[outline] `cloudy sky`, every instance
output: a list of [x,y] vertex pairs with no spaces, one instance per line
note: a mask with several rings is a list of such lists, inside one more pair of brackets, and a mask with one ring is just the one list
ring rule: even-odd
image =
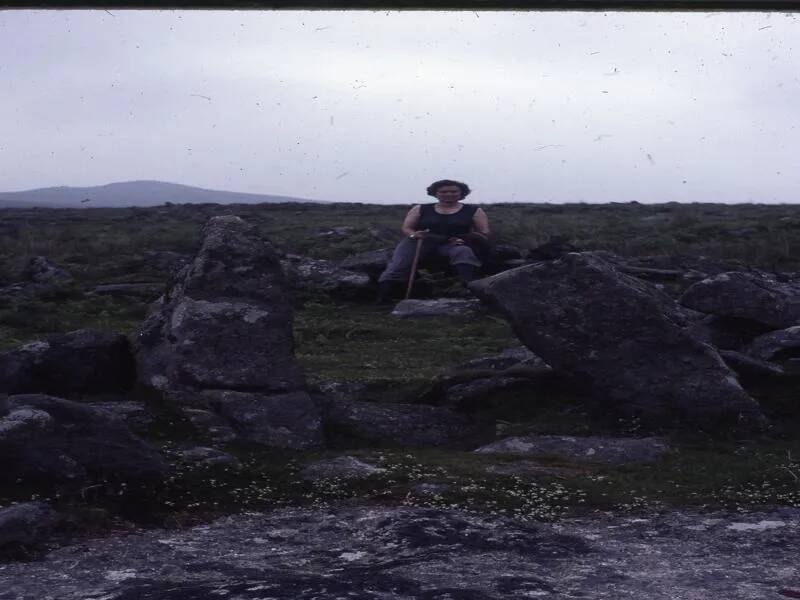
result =
[[60,185],[85,186],[140,179],[160,180],[209,188],[340,201],[411,203],[425,200],[424,189],[432,180],[449,177],[469,182],[475,201],[580,202],[800,202],[800,55],[799,14],[728,12],[700,13],[558,12],[111,11],[0,11],[0,192]]

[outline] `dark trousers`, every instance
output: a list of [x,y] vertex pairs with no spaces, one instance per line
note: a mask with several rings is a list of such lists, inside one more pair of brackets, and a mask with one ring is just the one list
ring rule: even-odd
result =
[[[427,239],[423,239],[420,255],[420,262],[429,257],[437,255],[447,258],[451,266],[462,264],[471,265],[475,267],[480,267],[481,263],[471,248],[466,245],[444,243]],[[406,237],[398,244],[386,269],[379,277],[379,282],[392,281],[407,281],[409,276],[418,241]]]

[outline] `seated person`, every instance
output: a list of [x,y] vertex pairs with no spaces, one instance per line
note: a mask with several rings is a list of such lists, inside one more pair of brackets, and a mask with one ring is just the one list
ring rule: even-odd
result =
[[420,261],[436,255],[446,258],[464,284],[476,278],[477,270],[482,264],[480,258],[488,248],[489,224],[485,213],[480,207],[464,205],[461,201],[472,191],[465,183],[449,180],[440,180],[427,187],[427,193],[437,199],[436,203],[416,205],[411,208],[404,220],[402,230],[406,237],[398,244],[386,269],[379,277],[378,303],[388,302],[397,284],[407,284],[418,241],[422,239]]

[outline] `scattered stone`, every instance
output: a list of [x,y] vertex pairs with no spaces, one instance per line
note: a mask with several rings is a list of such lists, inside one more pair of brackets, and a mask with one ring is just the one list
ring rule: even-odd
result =
[[4,508],[0,508],[0,555],[9,545],[18,546],[31,546],[39,544],[47,540],[50,535],[63,521],[62,517],[46,503],[35,501],[17,504]]
[[356,400],[365,393],[368,387],[366,383],[358,381],[326,381],[316,385],[314,391],[317,393],[329,398],[334,398],[348,400]]
[[319,405],[304,391],[297,391],[284,394],[269,395],[221,390],[206,390],[202,395],[213,409],[227,420],[237,432],[240,439],[272,447],[302,449],[320,448],[324,443],[322,428],[322,417]]
[[546,363],[527,348],[523,346],[504,349],[501,354],[477,358],[458,365],[450,371],[456,372],[462,370],[483,369],[490,369],[500,371],[516,366],[541,367],[547,367]]
[[311,480],[328,479],[358,479],[386,472],[386,470],[362,461],[352,456],[340,456],[330,459],[320,460],[309,465],[299,472],[299,476],[303,479]]
[[569,253],[561,259],[533,264],[470,283],[470,289],[483,298],[498,305],[523,343],[557,371],[574,377],[612,410],[626,417],[637,418],[648,427],[659,428],[666,426],[760,428],[765,425],[765,419],[758,405],[740,386],[735,376],[712,347],[693,338],[686,330],[687,320],[671,298],[648,283],[621,273],[610,263],[593,253]]
[[800,326],[794,326],[781,330],[767,333],[754,339],[750,345],[744,349],[745,353],[757,359],[764,360],[770,360],[776,355],[781,352],[800,349]]
[[800,323],[800,284],[793,282],[783,282],[773,275],[757,272],[727,272],[703,280],[689,287],[680,299],[680,304],[707,313],[750,320],[776,329],[789,327]]
[[322,227],[318,228],[317,233],[317,237],[346,237],[353,234],[356,229],[350,226],[339,226],[337,227],[328,228],[326,227]]
[[507,463],[491,465],[486,468],[486,472],[491,474],[509,476],[514,476],[524,478],[536,478],[548,476],[565,477],[574,477],[586,475],[587,468],[568,467],[548,465],[531,461],[520,460]]
[[96,402],[91,404],[91,406],[101,410],[113,418],[121,420],[134,431],[145,431],[155,423],[155,417],[142,402],[132,401],[109,401],[107,402]]
[[293,255],[288,255],[281,263],[288,275],[290,283],[299,288],[315,289],[343,297],[372,293],[370,285],[370,277],[363,273],[352,270],[345,269],[330,261]]
[[345,259],[340,262],[339,265],[342,269],[367,273],[372,281],[377,281],[378,276],[384,271],[390,260],[393,252],[393,249],[379,249],[356,254]]
[[415,485],[410,488],[412,492],[419,494],[430,495],[438,495],[449,492],[452,488],[452,486],[447,484],[427,483],[421,483]]
[[567,460],[583,460],[614,465],[619,465],[656,462],[668,453],[670,449],[665,440],[656,437],[638,438],[579,437],[543,435],[530,435],[522,437],[512,437],[483,446],[473,452],[481,454],[511,454],[529,456],[552,456]]
[[197,466],[228,466],[235,469],[240,469],[242,466],[239,460],[231,454],[212,448],[200,446],[181,451],[179,455],[183,461]]
[[225,444],[239,439],[239,436],[228,421],[219,415],[209,410],[198,409],[196,408],[183,407],[182,412],[190,422],[195,429],[211,442],[219,444]]
[[162,481],[170,470],[158,452],[132,433],[122,421],[111,417],[103,410],[87,405],[49,396],[32,394],[9,396],[7,400],[8,413],[0,417],[0,461],[4,466],[0,473],[0,483],[37,483],[47,487],[55,483],[83,485],[89,482],[115,481],[129,483]]
[[74,279],[65,269],[53,263],[43,256],[37,256],[30,259],[23,271],[22,276],[24,281],[42,284],[61,284],[70,282]]
[[41,341],[30,342],[0,355],[0,392],[13,394],[24,393],[44,393],[56,395],[121,391],[131,387],[135,379],[135,365],[128,339],[121,334],[91,330],[78,330],[69,333],[50,336]]
[[473,316],[484,310],[480,301],[476,299],[441,298],[429,300],[411,299],[401,301],[396,305],[391,314],[396,317],[403,318],[410,318],[444,316]]
[[429,406],[406,404],[383,404],[332,399],[328,401],[324,409],[325,427],[335,436],[367,442],[371,444],[395,447],[410,447],[467,446],[470,439],[481,433],[481,427],[466,417],[455,413],[447,409]]

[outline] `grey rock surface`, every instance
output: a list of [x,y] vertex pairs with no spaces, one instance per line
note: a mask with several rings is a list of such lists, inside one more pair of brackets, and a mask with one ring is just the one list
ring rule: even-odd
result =
[[584,384],[608,409],[624,416],[637,418],[650,427],[680,426],[717,428],[721,426],[762,428],[765,420],[759,406],[740,386],[735,376],[711,346],[699,342],[686,331],[687,319],[673,299],[647,283],[619,272],[614,265],[598,255],[587,253],[568,253],[561,259],[533,264],[470,283],[473,292],[499,307],[506,316],[520,340],[558,372],[568,374]]
[[775,328],[785,328],[800,323],[800,284],[789,281],[780,281],[771,274],[756,272],[725,272],[700,281],[688,288],[680,298],[680,303],[693,309],[716,315],[746,319]]
[[471,316],[477,314],[484,309],[478,299],[446,298],[440,298],[431,300],[411,299],[399,301],[392,311],[390,315],[401,318],[413,318],[443,316]]
[[344,268],[331,261],[294,255],[287,255],[286,259],[280,262],[287,273],[290,283],[296,287],[322,290],[337,296],[346,297],[363,293],[370,289],[370,278],[367,274],[354,270]]
[[221,390],[207,390],[202,393],[203,398],[207,400],[216,413],[224,417],[236,431],[240,439],[273,447],[301,449],[317,448],[324,445],[322,430],[322,415],[319,404],[312,399],[305,391],[296,391],[284,394],[273,394],[269,395]]
[[0,549],[10,544],[27,546],[41,543],[47,540],[51,532],[59,526],[63,520],[61,516],[47,504],[43,502],[25,502],[0,509]]
[[545,367],[546,363],[527,348],[523,346],[519,346],[505,349],[501,354],[482,357],[470,360],[453,367],[453,371],[472,369],[489,369],[502,371],[511,367],[518,366]]
[[478,448],[473,452],[481,454],[512,454],[530,456],[551,456],[569,460],[581,460],[616,465],[643,463],[649,463],[657,461],[669,452],[669,446],[665,440],[656,437],[638,438],[616,438],[593,436],[582,437],[547,435],[529,435],[527,436],[506,438]]
[[772,378],[784,376],[786,373],[783,368],[776,364],[765,360],[761,360],[736,351],[726,350],[720,350],[719,353],[728,366],[736,372],[743,380],[748,379],[755,379]]
[[800,326],[794,326],[785,329],[767,333],[754,339],[744,350],[745,353],[757,359],[764,360],[769,360],[782,351],[800,349]]
[[199,600],[222,597],[240,600],[319,600],[355,598],[362,600],[497,600],[515,598],[642,600],[759,600],[786,597],[800,585],[796,554],[800,509],[778,509],[740,514],[681,511],[623,516],[594,514],[549,525],[453,511],[413,508],[357,507],[337,509],[280,509],[270,513],[234,516],[182,531],[151,531],[88,541],[52,551],[38,562],[0,564],[0,600]]
[[180,451],[179,456],[185,462],[197,466],[219,466],[217,465],[228,466],[238,470],[242,466],[239,460],[231,454],[209,447],[198,446]]
[[[192,263],[178,273],[164,296],[152,305],[147,318],[138,331],[135,344],[139,379],[145,386],[166,392],[171,402],[198,410],[212,410],[221,415],[242,439],[279,447],[306,448],[319,446],[322,438],[320,413],[316,405],[306,394],[304,373],[294,355],[293,313],[287,280],[276,251],[254,227],[235,215],[212,217],[203,229],[202,244]],[[231,433],[200,413],[192,413],[199,431],[204,424],[216,431],[211,442],[218,443]]]
[[184,407],[180,409],[184,415],[198,432],[213,443],[222,444],[238,440],[239,436],[232,426],[230,422],[218,414],[212,411],[199,408]]
[[368,251],[353,255],[341,261],[338,265],[344,269],[363,272],[370,276],[374,281],[386,267],[392,255],[393,251],[391,248]]
[[30,282],[44,284],[51,284],[66,283],[73,280],[72,275],[63,268],[52,262],[44,256],[37,256],[30,259],[23,271],[22,275],[24,280]]
[[105,401],[103,402],[95,402],[90,405],[94,408],[100,409],[113,418],[121,420],[134,431],[139,431],[146,430],[155,423],[156,418],[145,405],[144,403],[135,401]]
[[301,479],[314,480],[334,478],[339,479],[358,479],[385,472],[387,470],[375,466],[351,456],[340,456],[332,458],[320,460],[310,464],[301,470],[298,475]]
[[159,453],[131,432],[123,422],[92,406],[49,396],[32,394],[10,396],[7,400],[8,413],[0,416],[0,463],[4,465],[0,472],[0,482],[9,483],[19,482],[41,484],[46,487],[54,485],[78,485],[105,480],[129,483],[160,481],[169,474],[169,468]]
[[335,430],[337,436],[373,444],[393,447],[402,446],[414,447],[463,446],[480,433],[480,426],[465,416],[455,413],[448,409],[422,405],[366,402],[333,399],[326,402],[324,408],[324,419],[327,428]]
[[286,280],[273,247],[259,235],[256,229],[234,215],[211,218],[204,228],[202,245],[192,263],[181,271],[167,293],[151,307],[149,315],[137,333],[135,344],[139,379],[144,385],[162,390],[186,387],[200,389],[207,388],[283,392],[303,388],[303,377],[293,353],[292,312]]
[[129,388],[135,380],[135,365],[129,342],[125,336],[117,333],[92,330],[79,330],[50,336],[43,340],[31,342],[0,354],[0,392],[13,394],[30,393],[43,393],[57,395],[119,391]]

